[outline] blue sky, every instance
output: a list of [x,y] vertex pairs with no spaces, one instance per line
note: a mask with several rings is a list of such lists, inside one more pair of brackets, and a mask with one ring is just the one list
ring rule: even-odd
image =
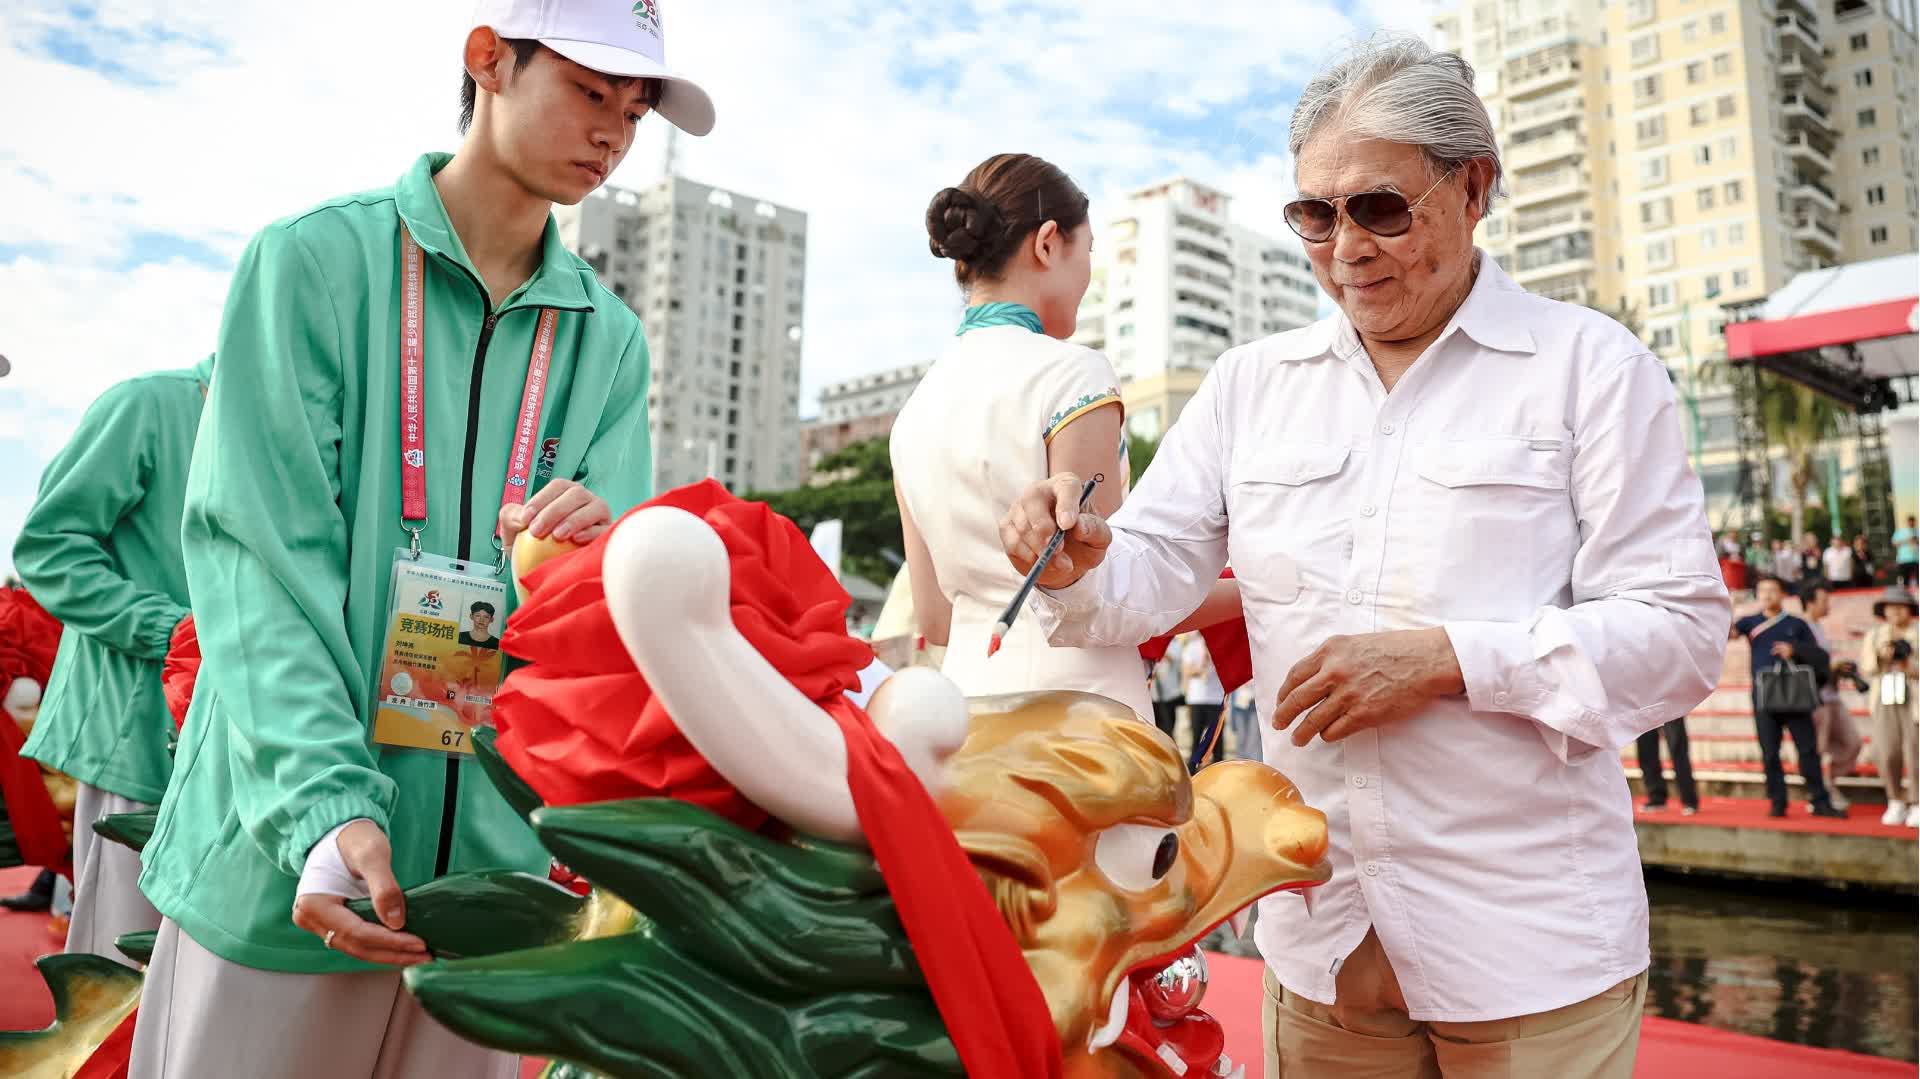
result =
[[[1183,172],[1233,193],[1237,218],[1274,231],[1292,180],[1285,150],[1286,117],[1303,80],[1344,41],[1389,19],[1414,30],[1425,24],[1420,4],[1370,7],[1315,0],[1225,0],[1170,6],[1138,0],[989,0],[903,7],[883,0],[824,0],[805,6],[762,0],[662,0],[671,62],[704,83],[719,107],[715,134],[678,142],[682,170],[692,177],[808,211],[810,233],[802,412],[825,381],[925,358],[960,310],[947,268],[927,256],[921,218],[927,198],[989,154],[1021,149],[1062,164],[1093,197],[1098,218],[1129,188]],[[45,462],[90,399],[114,381],[145,370],[189,365],[212,347],[227,273],[254,229],[333,195],[390,183],[421,150],[457,148],[453,113],[467,0],[406,4],[352,0],[299,7],[194,0],[106,5],[14,2],[0,21],[0,99],[34,103],[0,124],[0,349],[15,369],[0,387],[0,539],[9,549]],[[643,187],[659,176],[665,129],[651,122],[612,184]]]

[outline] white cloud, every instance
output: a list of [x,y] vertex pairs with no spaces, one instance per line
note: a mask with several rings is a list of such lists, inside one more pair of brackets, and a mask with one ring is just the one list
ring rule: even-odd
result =
[[[1235,0],[1170,6],[1156,0],[976,0],[970,5],[900,7],[875,0],[826,0],[803,7],[766,0],[664,0],[672,61],[713,92],[720,120],[712,137],[678,141],[683,172],[810,213],[803,409],[820,384],[866,370],[921,359],[938,346],[961,307],[946,264],[927,255],[921,220],[927,199],[989,154],[1017,149],[1054,159],[1100,199],[1181,171],[1237,194],[1237,217],[1273,232],[1292,174],[1285,155],[1285,90],[1304,80],[1334,42],[1385,16],[1425,26],[1409,7],[1373,0],[1356,15],[1324,0]],[[335,195],[391,183],[421,150],[454,148],[459,46],[470,6],[465,0],[401,3],[350,0],[318,5],[237,5],[224,0],[125,2],[80,15],[73,6],[34,1],[0,16],[0,99],[10,103],[0,133],[0,348],[16,369],[0,388],[0,437],[27,430],[56,444],[75,411],[111,382],[146,369],[189,365],[211,349],[226,275],[186,257],[133,266],[136,235],[174,236],[229,260],[260,225]],[[642,187],[658,175],[665,128],[652,120],[613,183]],[[37,463],[0,479],[0,538],[18,526],[8,514],[39,473]],[[108,76],[48,50],[48,41],[82,41]],[[1258,103],[1224,121],[1219,116],[1248,99]]]

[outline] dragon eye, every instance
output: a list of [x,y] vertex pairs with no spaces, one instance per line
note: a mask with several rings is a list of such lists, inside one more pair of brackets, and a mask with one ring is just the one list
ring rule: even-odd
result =
[[1124,823],[1109,827],[1099,834],[1095,847],[1095,862],[1100,871],[1117,886],[1127,891],[1144,891],[1151,888],[1171,871],[1178,859],[1179,845],[1177,834],[1169,828],[1138,824]]
[[1179,853],[1179,844],[1177,835],[1169,831],[1162,839],[1156,851],[1154,859],[1152,873],[1155,880],[1162,879],[1172,868]]

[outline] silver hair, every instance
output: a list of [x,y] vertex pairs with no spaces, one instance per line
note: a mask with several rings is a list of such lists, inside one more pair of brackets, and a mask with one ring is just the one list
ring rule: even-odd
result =
[[1483,195],[1482,213],[1490,209],[1495,196],[1504,195],[1504,173],[1491,120],[1475,89],[1472,65],[1455,53],[1439,51],[1414,36],[1382,34],[1357,44],[1304,86],[1291,119],[1289,149],[1296,163],[1309,140],[1323,129],[1351,138],[1384,140],[1419,147],[1438,176],[1477,159],[1489,162],[1493,177]]

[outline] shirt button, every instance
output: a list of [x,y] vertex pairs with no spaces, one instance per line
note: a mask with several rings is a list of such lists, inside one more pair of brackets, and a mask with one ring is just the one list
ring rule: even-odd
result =
[[1365,776],[1356,776],[1352,778],[1353,785],[1357,788],[1364,788],[1367,784],[1367,780]]
[[1363,601],[1363,595],[1361,591],[1357,589],[1353,589],[1348,592],[1346,598],[1350,604],[1357,605]]
[[1377,865],[1372,862],[1367,862],[1363,867],[1363,872],[1370,877],[1377,876],[1379,871]]
[[1362,507],[1360,512],[1363,517],[1371,518],[1376,514],[1377,509],[1373,504],[1369,504]]
[[1381,433],[1384,435],[1390,435],[1394,433],[1395,429],[1394,424],[1390,423],[1383,423],[1381,427]]
[[1500,692],[1495,695],[1495,704],[1506,704],[1509,698],[1509,694],[1505,692]]

